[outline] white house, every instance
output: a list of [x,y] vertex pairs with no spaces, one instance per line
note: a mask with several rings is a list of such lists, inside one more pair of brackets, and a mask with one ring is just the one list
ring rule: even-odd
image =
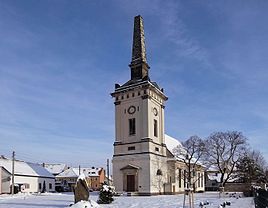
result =
[[10,185],[11,175],[4,167],[0,166],[0,194],[10,193]]
[[85,176],[88,183],[90,189],[95,190],[99,190],[101,186],[101,185],[105,180],[105,173],[104,169],[100,167],[98,169],[97,167],[85,168],[86,167],[74,168],[70,167],[61,173],[56,176],[57,186],[61,186],[63,189],[68,188],[65,190],[71,191],[75,185],[78,177],[79,177],[79,175],[83,173]]
[[[15,160],[14,165],[14,177],[15,191],[28,192],[39,192],[43,191],[50,192],[54,192],[55,190],[55,177],[50,173],[41,165],[22,161]],[[12,160],[8,159],[2,157],[1,159],[0,157],[0,166],[4,168],[6,173],[3,174],[7,175],[10,175],[12,172]],[[5,179],[9,181],[9,188],[11,185],[11,175],[9,179]],[[5,187],[7,186],[6,182],[5,184],[4,182]]]

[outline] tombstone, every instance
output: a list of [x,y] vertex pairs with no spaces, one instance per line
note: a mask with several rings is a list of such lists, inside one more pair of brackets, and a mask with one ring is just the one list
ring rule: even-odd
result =
[[79,175],[79,179],[78,177],[76,184],[74,188],[74,192],[75,202],[76,203],[80,201],[88,201],[89,195],[89,190],[86,179],[84,178],[86,177],[80,177]]

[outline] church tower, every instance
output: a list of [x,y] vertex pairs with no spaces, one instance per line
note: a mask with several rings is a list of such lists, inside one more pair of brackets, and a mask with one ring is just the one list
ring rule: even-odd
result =
[[136,16],[134,20],[133,42],[132,51],[132,59],[130,65],[131,78],[124,85],[115,84],[115,90],[111,94],[115,101],[115,136],[113,160],[113,178],[115,187],[117,192],[129,192],[141,195],[148,195],[164,193],[164,185],[167,181],[167,151],[165,143],[164,126],[164,104],[167,99],[162,89],[160,89],[156,82],[152,82],[149,77],[149,66],[146,58],[145,41],[143,21],[142,16]]

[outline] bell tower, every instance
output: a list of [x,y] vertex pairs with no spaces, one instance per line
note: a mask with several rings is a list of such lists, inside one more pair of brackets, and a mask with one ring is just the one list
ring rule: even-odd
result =
[[167,180],[166,174],[167,170],[167,160],[164,130],[164,102],[168,99],[165,95],[163,90],[158,86],[156,82],[152,82],[149,77],[149,66],[146,57],[145,41],[143,19],[141,16],[136,16],[134,20],[133,42],[132,49],[132,58],[129,66],[131,71],[130,80],[122,85],[115,84],[115,90],[111,94],[114,99],[115,109],[115,136],[113,160],[113,178],[115,187],[117,192],[127,192],[142,195],[147,195],[158,194],[164,191],[163,186],[159,186],[159,182],[156,178],[157,173],[161,172],[161,184]]

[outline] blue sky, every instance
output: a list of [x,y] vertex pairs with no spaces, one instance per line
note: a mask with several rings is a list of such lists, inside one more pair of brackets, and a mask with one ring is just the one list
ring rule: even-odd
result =
[[129,80],[130,76],[131,47],[134,16],[141,14],[144,18],[147,55],[147,59],[150,66],[150,77],[162,87],[169,98],[165,109],[166,133],[182,141],[194,134],[204,138],[216,131],[238,130],[244,133],[252,147],[259,150],[268,158],[268,90],[267,86],[268,74],[268,25],[268,2],[263,0],[251,1],[191,1],[125,0],[103,1],[75,0],[65,1],[59,0],[29,1],[1,0],[0,6],[0,153],[10,157],[12,150],[16,151],[17,158],[34,162],[62,162],[70,165],[97,166],[104,166],[107,158],[112,158],[114,135],[114,105],[110,94],[114,89],[114,83],[123,83]]

